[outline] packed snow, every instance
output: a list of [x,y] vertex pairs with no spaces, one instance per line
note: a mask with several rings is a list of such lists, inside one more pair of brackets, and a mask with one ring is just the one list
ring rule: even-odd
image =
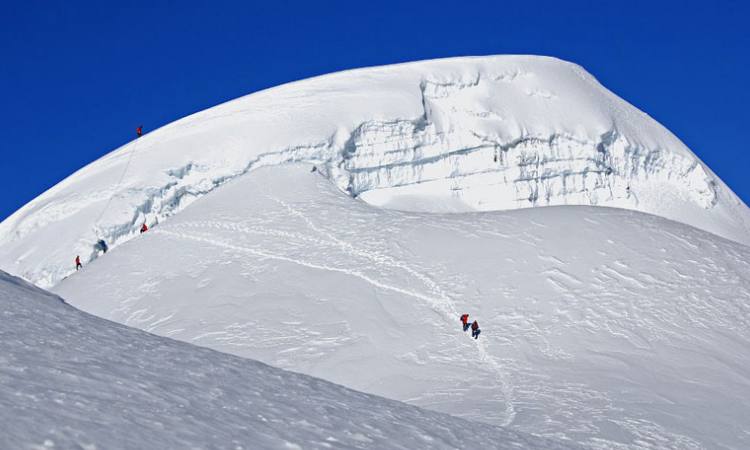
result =
[[422,448],[570,448],[554,441],[469,421],[361,393],[315,378],[278,369],[260,363],[160,337],[94,317],[70,307],[59,298],[0,271],[0,309],[4,318],[0,330],[0,449],[152,449],[365,448],[417,449]]
[[295,161],[313,162],[343,191],[378,206],[413,211],[447,211],[502,210],[551,205],[600,205],[639,210],[687,223],[740,242],[749,243],[750,215],[746,206],[681,141],[646,115],[608,91],[579,66],[552,58],[525,56],[496,56],[439,60],[355,70],[297,82],[255,93],[179,120],[121,148],[82,169],[24,207],[0,225],[1,268],[47,288],[71,273],[70,262],[77,253],[87,262],[96,258],[94,243],[103,238],[112,248],[136,236],[142,223],[156,224],[227,181],[261,167]]
[[[316,376],[357,389],[473,420],[577,443],[589,448],[747,448],[750,444],[749,406],[745,399],[750,398],[750,248],[657,216],[612,208],[556,207],[504,212],[439,215],[382,210],[347,197],[308,166],[269,167],[233,181],[137,239],[118,248],[60,284],[55,290],[85,311],[155,333]],[[459,316],[463,312],[478,320],[482,333],[476,341],[460,329]]]

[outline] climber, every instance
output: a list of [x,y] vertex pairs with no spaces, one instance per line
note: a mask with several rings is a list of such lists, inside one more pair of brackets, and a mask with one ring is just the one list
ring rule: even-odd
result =
[[464,314],[460,316],[460,320],[461,320],[463,327],[463,331],[466,332],[470,326],[468,322],[469,315],[468,314]]
[[471,325],[472,333],[472,337],[476,339],[477,339],[481,331],[479,328],[478,323],[475,319]]
[[148,231],[148,228],[145,221],[140,229],[140,233],[142,234],[147,231]]
[[75,259],[76,271],[77,271],[82,268],[82,265],[80,260],[80,256],[78,254]]
[[108,249],[106,242],[102,239],[96,242],[95,249],[100,250],[105,254],[107,253]]
[[141,137],[143,133],[142,129],[143,127],[144,126],[140,125],[136,128],[137,137]]
[[317,171],[317,167],[314,165],[313,164],[311,171],[311,173],[313,173]]

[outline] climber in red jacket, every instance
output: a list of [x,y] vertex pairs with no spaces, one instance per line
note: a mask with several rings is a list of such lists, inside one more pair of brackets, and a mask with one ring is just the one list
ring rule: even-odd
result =
[[465,332],[467,331],[470,325],[469,326],[468,320],[469,316],[468,314],[464,314],[460,316],[461,323],[462,321],[463,331]]

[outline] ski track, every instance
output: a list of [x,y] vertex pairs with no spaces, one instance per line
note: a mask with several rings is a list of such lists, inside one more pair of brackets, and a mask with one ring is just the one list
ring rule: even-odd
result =
[[[328,231],[316,225],[309,217],[286,202],[272,196],[266,197],[283,207],[288,213],[302,220],[311,231],[323,237],[322,239],[297,233],[244,226],[233,223],[214,221],[186,222],[172,227],[174,228],[223,229],[229,231],[296,239],[306,243],[337,248],[350,256],[363,258],[381,267],[400,270],[417,279],[428,289],[428,294],[402,288],[377,279],[358,270],[331,266],[226,242],[220,239],[191,233],[172,231],[161,228],[151,231],[155,234],[160,234],[174,238],[191,240],[230,250],[253,255],[260,258],[286,262],[314,269],[341,273],[358,278],[377,288],[408,296],[426,303],[435,311],[441,315],[447,324],[452,326],[459,314],[455,302],[437,282],[427,275],[392,257],[373,250],[366,250],[358,248],[349,242],[342,240]],[[516,412],[513,403],[514,394],[508,375],[498,360],[488,351],[486,339],[475,340],[480,363],[484,363],[495,375],[504,398],[505,410],[501,426],[508,426],[513,422]],[[580,282],[575,277],[569,276],[573,280]]]

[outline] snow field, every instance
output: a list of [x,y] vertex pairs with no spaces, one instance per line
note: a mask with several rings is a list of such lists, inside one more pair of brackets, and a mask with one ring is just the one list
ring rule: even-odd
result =
[[[606,208],[566,207],[507,212],[439,215],[380,210],[341,195],[326,179],[305,166],[269,167],[226,185],[139,239],[115,250],[55,289],[86,311],[154,333],[251,358],[427,408],[595,448],[741,448],[747,445],[747,407],[741,399],[750,395],[748,248],[678,223],[640,213]],[[477,342],[461,331],[458,317],[463,311],[478,319],[483,332]]]

